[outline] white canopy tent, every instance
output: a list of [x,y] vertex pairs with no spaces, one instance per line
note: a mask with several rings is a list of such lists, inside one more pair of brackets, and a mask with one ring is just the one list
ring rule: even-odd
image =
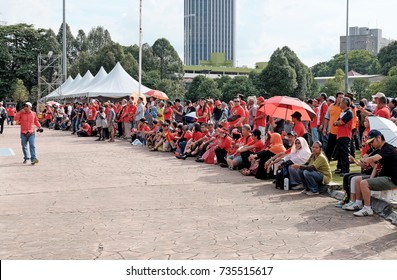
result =
[[73,87],[69,88],[66,91],[65,89],[63,96],[62,94],[62,98],[68,98],[73,97],[73,94],[79,92],[89,84],[90,84],[94,77],[89,70],[86,73],[79,82],[78,84],[74,84]]
[[[98,83],[94,86],[89,88],[86,93],[82,93],[82,96],[95,97],[99,97],[99,96],[111,98],[119,98],[123,97],[128,96],[139,91],[139,83],[130,76],[123,68],[119,62],[118,62],[111,72],[102,81]],[[152,89],[141,85],[142,94]]]
[[42,98],[41,97],[41,101],[48,101],[52,99],[58,99],[66,90],[67,92],[68,87],[72,85],[74,81],[74,80],[70,75],[67,80],[59,87],[46,96]]
[[82,95],[80,94],[86,94],[83,96],[86,96],[90,89],[91,88],[93,88],[98,84],[104,79],[106,78],[108,74],[102,66],[95,76],[88,84],[83,87],[80,88],[74,92],[72,92],[74,93],[70,96],[74,98],[80,96]]

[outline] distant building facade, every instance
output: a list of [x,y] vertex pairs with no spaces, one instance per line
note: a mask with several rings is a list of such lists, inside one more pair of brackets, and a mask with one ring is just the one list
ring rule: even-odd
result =
[[[382,38],[382,29],[371,29],[367,27],[359,27],[349,27],[349,50],[365,50],[369,51],[372,55],[377,55],[382,47],[384,47],[391,43],[391,40],[385,39],[387,38]],[[346,36],[340,36],[340,53],[345,53],[346,49]]]
[[207,60],[211,60],[211,53],[225,53],[225,60],[233,61],[233,66],[235,59],[235,11],[236,7],[235,0],[184,0],[184,61],[185,65],[200,65],[200,61]]

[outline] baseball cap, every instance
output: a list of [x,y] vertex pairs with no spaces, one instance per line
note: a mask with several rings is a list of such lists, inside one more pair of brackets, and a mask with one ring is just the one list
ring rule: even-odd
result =
[[24,103],[24,105],[28,105],[28,106],[32,107],[32,103],[28,102]]
[[375,98],[386,97],[384,93],[380,92],[377,93],[373,96],[371,97]]
[[379,131],[374,129],[370,131],[368,135],[368,140],[366,142],[367,144],[371,143],[374,139],[380,135],[381,135],[383,134]]
[[334,96],[329,96],[328,99],[329,100],[333,102],[337,101],[336,100]]

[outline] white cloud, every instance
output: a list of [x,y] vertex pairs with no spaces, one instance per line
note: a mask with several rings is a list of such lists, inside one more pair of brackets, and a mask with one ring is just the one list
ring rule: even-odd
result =
[[[296,52],[300,59],[306,64],[310,66],[318,62],[328,60],[339,51],[339,36],[345,34],[346,0],[327,1],[309,0],[237,0],[237,60],[239,65],[253,66],[255,62],[268,60],[276,48],[286,45]],[[74,35],[82,28],[87,34],[91,28],[99,25],[109,30],[113,40],[125,45],[138,44],[138,38],[139,0],[119,0],[115,1],[95,0],[66,0],[67,13],[66,17]],[[182,58],[183,54],[183,0],[143,0],[143,41],[153,44],[156,39],[164,37],[170,41]],[[1,0],[2,4],[0,10],[3,19],[10,24],[14,24],[22,22],[34,24],[35,27],[51,28],[57,33],[62,21],[62,1],[46,0]],[[350,26],[365,26],[383,29],[384,37],[397,39],[397,33],[394,20],[395,0],[350,0]]]

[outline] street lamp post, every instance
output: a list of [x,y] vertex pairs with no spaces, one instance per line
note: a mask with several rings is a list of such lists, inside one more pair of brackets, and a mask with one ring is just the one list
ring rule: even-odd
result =
[[348,91],[348,61],[349,43],[349,0],[347,0],[346,19],[346,44],[345,63],[345,93],[349,92]]
[[66,29],[65,12],[65,1],[67,0],[63,0],[63,38],[62,42],[63,46],[63,56],[62,70],[63,72],[62,79],[63,83],[66,79],[67,75],[67,64],[66,47]]
[[140,4],[139,27],[139,97],[141,97],[141,92],[142,74],[142,0],[140,0]]

